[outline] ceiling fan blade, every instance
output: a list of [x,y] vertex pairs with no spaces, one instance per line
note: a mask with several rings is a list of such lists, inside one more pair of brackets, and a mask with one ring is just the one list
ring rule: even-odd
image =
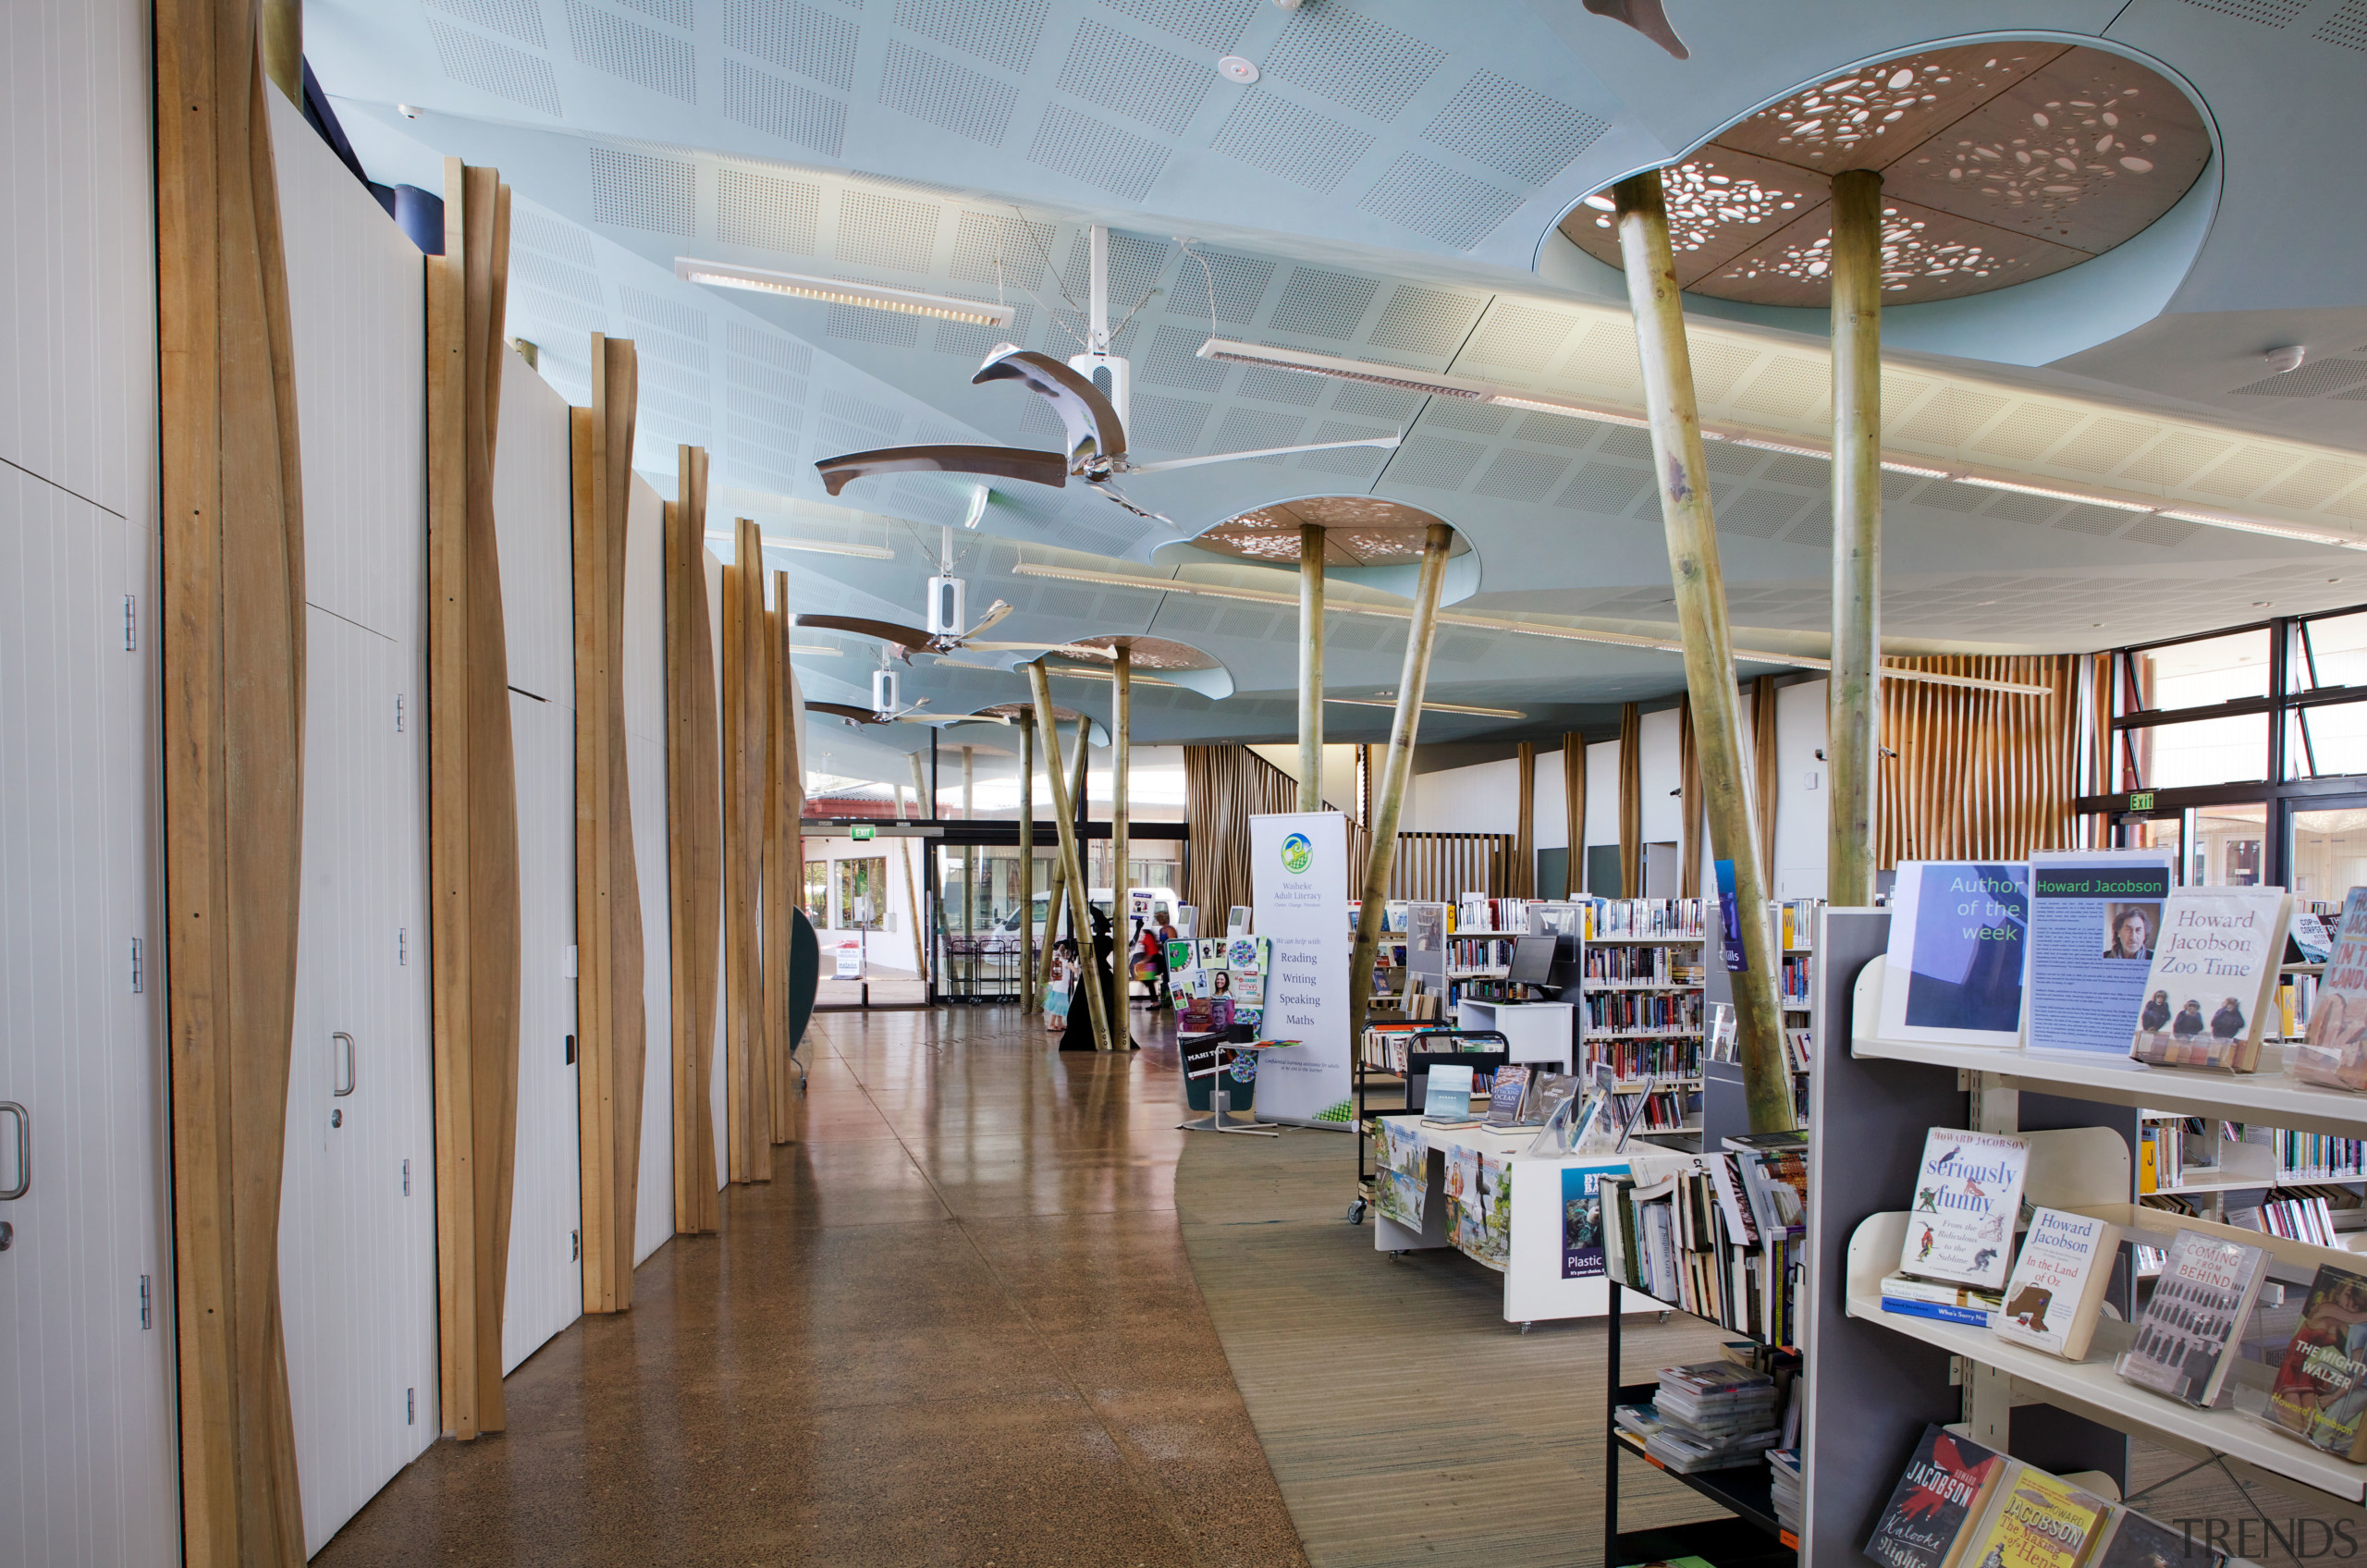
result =
[[871,710],[842,704],[825,702],[809,702],[804,704],[807,711],[822,713],[853,722],[869,724],[880,722],[876,714]]
[[1646,36],[1677,60],[1689,59],[1689,50],[1668,21],[1661,0],[1582,0],[1587,10],[1622,22]]
[[1062,642],[1015,642],[1000,641],[969,642],[963,644],[966,650],[980,652],[1024,652],[1061,648],[1073,645],[1073,639]]
[[1146,521],[1155,521],[1180,531],[1180,527],[1170,518],[1139,506],[1105,481],[1088,481],[1091,486],[1110,501],[1128,512]]
[[1071,462],[1088,454],[1113,460],[1123,459],[1127,444],[1122,421],[1110,401],[1090,380],[1051,356],[1036,351],[1008,349],[989,356],[974,376],[974,385],[1000,380],[1016,380],[1047,398],[1062,423],[1068,442],[1068,458]]
[[966,644],[969,639],[991,628],[1014,612],[1012,606],[998,598],[988,608],[985,614],[959,641]]
[[1138,464],[1129,463],[1124,472],[1136,474],[1170,471],[1211,464],[1349,447],[1368,447],[1393,449],[1402,445],[1402,435],[1367,439],[1240,451]]
[[797,628],[838,631],[870,638],[900,647],[927,649],[931,642],[929,634],[919,629],[861,618],[801,613],[795,616],[794,624]]
[[932,445],[877,449],[842,455],[816,462],[828,494],[836,497],[852,480],[897,472],[934,472],[980,474],[1041,484],[1055,487],[1064,487],[1069,461],[1061,454],[1000,447]]

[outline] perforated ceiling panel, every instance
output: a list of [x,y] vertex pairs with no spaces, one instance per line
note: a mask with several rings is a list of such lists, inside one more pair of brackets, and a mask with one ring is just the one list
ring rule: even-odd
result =
[[1165,146],[1058,104],[1049,105],[1027,153],[1028,161],[1133,202],[1142,202],[1164,167],[1170,153]]
[[442,69],[451,80],[551,116],[559,116],[564,113],[549,61],[432,17],[427,23]]
[[1483,306],[1483,300],[1445,290],[1407,284],[1397,287],[1368,340],[1374,347],[1395,349],[1436,359],[1451,357],[1466,338]]
[[797,0],[729,0],[725,14],[725,42],[730,47],[843,92],[851,89],[860,34],[858,25],[844,15]]
[[1195,400],[1137,392],[1133,399],[1128,432],[1130,443],[1150,450],[1171,453],[1192,452],[1212,410],[1211,405]]
[[691,41],[633,21],[584,0],[567,0],[566,9],[570,36],[576,60],[584,65],[687,103],[696,103],[694,50]]
[[1028,223],[1016,216],[981,213],[965,209],[959,215],[951,255],[950,276],[960,281],[992,285],[1000,283],[1027,290],[1041,288],[1050,244],[1057,233],[1057,224]]
[[920,321],[914,317],[832,303],[828,309],[827,336],[844,341],[873,343],[905,349],[914,348],[919,341]]
[[479,26],[504,33],[511,38],[539,50],[547,44],[540,9],[535,0],[422,0],[429,7]]
[[1607,128],[1604,122],[1568,104],[1485,70],[1476,73],[1424,132],[1425,139],[1532,186],[1551,178],[1599,138]]
[[1275,94],[1253,88],[1238,101],[1211,144],[1213,151],[1311,190],[1329,193],[1373,144],[1373,138]]
[[1184,58],[1122,31],[1086,18],[1078,23],[1058,80],[1059,90],[1172,136],[1181,135],[1218,79],[1207,63]]
[[2311,0],[2186,0],[2187,5],[2280,29],[2308,7]]
[[1519,205],[1519,199],[1512,193],[1444,166],[1414,153],[1402,153],[1358,203],[1360,209],[1461,250],[1471,250]]
[[1306,337],[1344,340],[1354,335],[1379,288],[1377,279],[1301,266],[1294,271],[1268,324],[1273,331]]
[[1443,51],[1362,15],[1334,0],[1294,10],[1290,22],[1262,65],[1266,72],[1380,121],[1394,117],[1446,58]]
[[620,0],[620,3],[671,25],[687,31],[693,27],[693,0]]
[[2340,9],[2324,19],[2312,34],[2313,40],[2352,49],[2367,50],[2367,0],[2345,0]]
[[1048,9],[1048,0],[897,0],[894,16],[898,26],[1016,73],[1024,74],[1031,67]]
[[730,56],[724,61],[725,117],[810,151],[836,158],[843,150],[848,107],[840,101],[760,71]]
[[595,146],[587,150],[591,178],[591,214],[595,221],[689,238],[695,234],[695,169],[690,162]]
[[1237,256],[1196,247],[1183,263],[1166,306],[1169,315],[1208,320],[1212,312],[1216,321],[1239,325],[1254,321],[1277,267],[1272,259]]
[[1576,325],[1576,319],[1566,312],[1501,302],[1491,309],[1465,352],[1475,364],[1532,373],[1543,369],[1560,350]]
[[795,255],[814,254],[822,190],[818,185],[759,174],[726,165],[717,172],[717,236],[728,242],[759,247]]
[[840,194],[836,228],[836,258],[856,266],[877,265],[906,272],[927,273],[933,268],[936,233],[942,211],[937,204],[911,201],[851,189]]
[[1238,46],[1243,31],[1259,8],[1259,0],[1099,0],[1107,9],[1134,18],[1220,55],[1233,53]]
[[985,144],[1000,147],[1007,132],[1017,92],[1011,85],[896,41],[890,41],[877,101],[881,105]]

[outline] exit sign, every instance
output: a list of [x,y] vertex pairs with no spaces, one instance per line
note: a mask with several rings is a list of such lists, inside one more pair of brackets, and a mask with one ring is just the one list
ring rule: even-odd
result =
[[[868,825],[856,825],[852,827],[852,839],[856,841],[868,841],[874,839],[876,835],[876,827]],[[2150,796],[2147,802],[2150,805]]]
[[2127,808],[2133,812],[2146,812],[2154,809],[2154,795],[2152,791],[2129,793]]

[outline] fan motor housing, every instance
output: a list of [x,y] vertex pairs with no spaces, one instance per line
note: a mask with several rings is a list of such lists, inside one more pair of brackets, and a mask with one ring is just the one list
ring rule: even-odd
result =
[[952,577],[939,576],[929,578],[927,584],[927,630],[931,636],[959,637],[965,626],[965,596],[963,581]]
[[888,715],[896,712],[899,706],[899,690],[898,672],[889,669],[876,669],[872,676],[873,705],[875,713]]

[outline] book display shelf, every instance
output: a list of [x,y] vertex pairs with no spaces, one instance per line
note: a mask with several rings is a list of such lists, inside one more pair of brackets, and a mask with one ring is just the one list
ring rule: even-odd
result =
[[[1809,1125],[1811,1169],[1834,1174],[1813,1184],[1809,1220],[1808,1361],[1802,1429],[1802,1559],[1821,1568],[1855,1563],[1926,1423],[1956,1426],[1977,1442],[2055,1473],[2092,1472],[2126,1488],[2129,1437],[2226,1467],[2241,1481],[2306,1488],[2348,1504],[2367,1502],[2367,1465],[2352,1464],[2289,1437],[2256,1417],[2276,1362],[2238,1361],[2229,1394],[2210,1409],[2157,1395],[2117,1376],[2112,1362],[2133,1338],[2134,1247],[2165,1248],[2181,1228],[2239,1242],[2268,1253],[2271,1281],[2305,1292],[2321,1264],[2357,1268],[2359,1255],[2134,1203],[2136,1152],[2153,1116],[2238,1121],[2338,1139],[2367,1139],[2367,1099],[2284,1078],[2276,1047],[2264,1048],[2259,1072],[2232,1074],[1884,1038],[1877,1032],[1891,914],[1885,910],[1825,909],[1816,922],[1815,1052]],[[2018,1134],[2031,1144],[2025,1199],[2106,1221],[2118,1252],[2105,1315],[2083,1360],[2068,1362],[1972,1325],[1883,1310],[1881,1280],[1896,1268],[1927,1130],[1937,1126]]]
[[1620,1094],[1652,1094],[1637,1126],[1640,1132],[1674,1133],[1700,1131],[1707,907],[1702,900],[1603,900],[1593,904],[1582,941],[1577,1002],[1579,1071],[1589,1075],[1599,1064],[1610,1067]]

